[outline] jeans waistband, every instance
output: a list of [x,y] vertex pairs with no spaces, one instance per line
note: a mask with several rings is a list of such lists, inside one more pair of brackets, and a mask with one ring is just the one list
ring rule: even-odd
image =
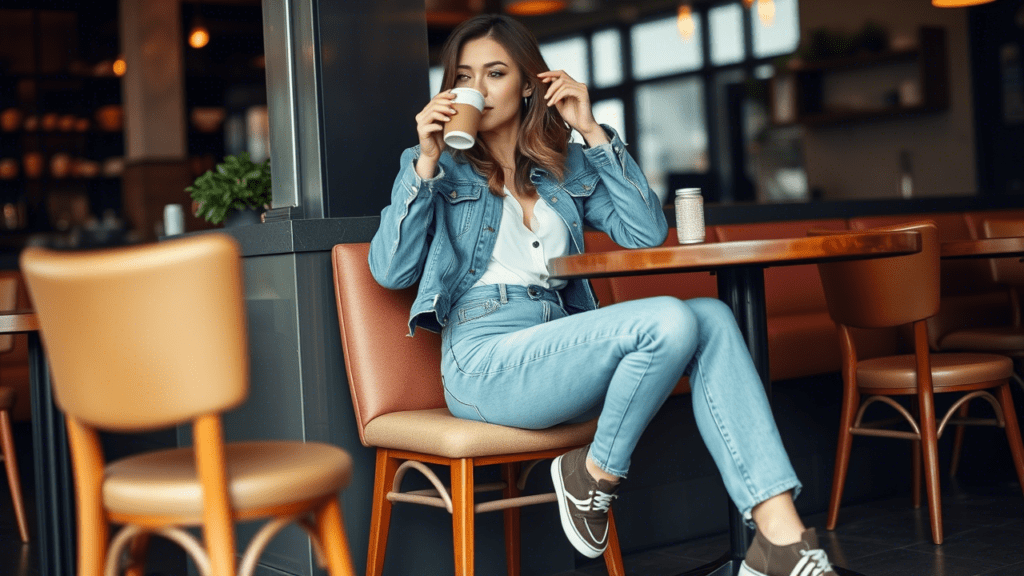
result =
[[543,300],[562,305],[560,291],[536,285],[527,286],[503,284],[492,284],[481,286],[473,287],[460,297],[460,301],[465,299],[496,298],[503,303],[516,299],[527,299],[537,301]]

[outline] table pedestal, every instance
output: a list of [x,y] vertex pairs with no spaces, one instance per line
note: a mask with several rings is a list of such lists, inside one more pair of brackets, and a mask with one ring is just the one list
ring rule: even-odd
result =
[[40,576],[66,576],[75,574],[75,528],[76,522],[73,481],[64,416],[54,405],[47,363],[41,347],[38,332],[27,332],[28,341],[34,458],[34,470],[36,501],[36,544],[38,551]]

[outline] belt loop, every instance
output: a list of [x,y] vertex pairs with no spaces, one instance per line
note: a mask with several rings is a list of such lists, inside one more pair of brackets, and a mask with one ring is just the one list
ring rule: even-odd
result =
[[503,283],[498,285],[499,286],[500,302],[502,304],[507,304],[508,302],[506,284]]

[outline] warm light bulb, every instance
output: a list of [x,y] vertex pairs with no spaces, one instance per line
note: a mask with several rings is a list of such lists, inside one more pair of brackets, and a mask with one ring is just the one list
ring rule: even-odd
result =
[[746,8],[750,8],[753,4],[755,0],[742,0],[743,7]]
[[758,15],[760,19],[765,26],[771,26],[774,20],[776,8],[773,0],[758,0]]
[[682,38],[685,40],[691,39],[695,31],[695,23],[692,14],[691,7],[687,4],[679,5],[677,20],[677,27]]
[[505,11],[510,14],[521,16],[532,16],[549,14],[561,11],[566,8],[566,2],[563,0],[518,0],[508,3],[505,7]]
[[932,5],[936,7],[947,8],[967,7],[991,2],[994,0],[932,0]]
[[126,72],[126,62],[123,58],[119,58],[115,60],[112,66],[113,71],[116,76],[123,76]]
[[193,28],[189,36],[189,43],[191,47],[198,49],[207,45],[210,39],[209,33],[205,27],[198,25]]

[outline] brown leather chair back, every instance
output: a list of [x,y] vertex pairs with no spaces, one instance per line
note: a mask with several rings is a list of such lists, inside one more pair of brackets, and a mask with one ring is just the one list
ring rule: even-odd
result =
[[365,446],[369,446],[364,437],[364,426],[378,416],[392,412],[440,408],[445,407],[440,371],[440,335],[419,328],[413,338],[407,337],[409,314],[416,292],[415,287],[399,290],[389,290],[379,285],[371,275],[368,264],[369,243],[335,245],[332,255],[337,306],[346,368],[360,439]]
[[883,231],[912,230],[921,233],[922,248],[919,253],[894,257],[836,262],[818,264],[830,315],[835,322],[859,328],[876,328],[896,326],[927,318],[937,314],[939,307],[939,243],[937,230],[934,222],[917,222],[876,228]]
[[163,428],[185,422],[202,415],[226,411],[241,404],[247,395],[249,367],[240,255],[234,240],[219,233],[144,245],[86,252],[64,252],[28,247],[21,255],[21,267],[39,318],[41,335],[52,370],[55,401],[65,412],[88,425],[107,430],[136,431]]
[[[1018,256],[1008,258],[989,258],[993,280],[998,283],[1011,285],[1024,286],[1024,264]],[[982,225],[983,238],[1004,238],[1024,236],[1024,219],[1019,220],[985,220]]]
[[[0,311],[10,311],[16,309],[17,305],[17,293],[18,281],[16,277],[4,277],[0,279]],[[0,335],[0,354],[11,352],[14,347],[14,335],[9,333]]]

